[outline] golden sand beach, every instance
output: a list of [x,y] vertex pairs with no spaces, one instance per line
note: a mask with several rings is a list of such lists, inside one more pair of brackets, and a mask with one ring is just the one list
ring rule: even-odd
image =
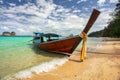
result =
[[102,47],[96,48],[96,50],[91,52],[87,52],[87,54],[86,58],[82,63],[80,60],[80,56],[78,51],[74,51],[74,53],[72,54],[67,62],[61,66],[58,66],[57,69],[55,69],[51,71],[47,72],[45,72],[38,74],[33,73],[33,74],[31,78],[17,79],[20,80],[120,80],[120,41],[103,41],[105,42],[101,42],[99,46],[101,46]]

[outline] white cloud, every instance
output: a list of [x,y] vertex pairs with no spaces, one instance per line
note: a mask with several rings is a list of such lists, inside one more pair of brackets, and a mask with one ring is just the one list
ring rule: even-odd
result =
[[99,6],[103,6],[106,1],[107,0],[98,0],[97,2]]
[[1,21],[0,24],[5,25],[7,26],[5,27],[9,26],[7,27],[20,27],[24,25],[17,22],[18,21],[9,20],[7,21]]
[[85,11],[88,11],[90,9],[86,7],[83,7],[84,12]]
[[73,10],[73,14],[74,13],[82,12],[80,10]]
[[0,0],[0,3],[3,4],[3,0]]
[[117,3],[119,1],[117,0],[110,0],[110,3]]
[[56,7],[59,8],[55,11],[58,12],[62,12],[66,10],[61,6]]
[[17,30],[21,33],[26,33],[26,30],[22,28],[18,28]]
[[15,6],[17,5],[13,3],[9,3],[10,6]]
[[88,0],[80,0],[76,3],[79,4],[82,2],[86,2]]
[[20,2],[23,0],[18,0]]
[[[31,34],[36,31],[41,31],[46,33],[47,32],[52,32],[57,33],[61,35],[76,34],[80,33],[85,26],[89,17],[89,16],[91,13],[90,11],[89,15],[85,13],[82,13],[82,11],[74,7],[70,8],[66,8],[62,6],[54,4],[52,0],[35,0],[37,1],[37,5],[30,3],[25,4],[18,6],[17,6],[13,4],[10,4],[14,6],[15,7],[4,8],[0,8],[0,18],[8,18],[4,21],[0,21],[0,26],[5,26],[1,29],[4,30],[16,30],[17,34]],[[109,18],[110,18],[109,14],[112,10],[109,8],[101,8],[102,13],[98,19],[96,25],[102,28],[108,24],[106,24]],[[98,3],[100,4],[102,4],[106,1],[104,0],[99,0]],[[84,10],[89,11],[89,6],[88,8],[84,8],[83,6]],[[88,0],[79,0],[80,3],[80,1],[84,2]],[[76,13],[80,13],[79,15]],[[105,16],[107,17],[102,17]],[[93,7],[92,5],[91,7]]]
[[[7,9],[4,11],[2,12],[15,13],[19,13],[32,14],[38,16],[38,17],[47,18],[55,8],[57,6],[51,3],[52,2],[47,2],[44,0],[37,0],[37,6],[33,5],[35,4],[30,4],[30,3],[18,6],[13,7],[9,7],[9,9]],[[41,8],[38,7],[42,6],[41,7]],[[14,4],[9,4],[12,5]]]
[[81,18],[76,15],[71,14],[69,15],[68,15],[64,21],[64,25],[69,27],[70,28],[82,28],[85,23],[85,19],[81,17]]
[[[15,29],[16,27],[16,32],[18,32],[18,34],[33,34],[31,33],[36,31],[51,32],[57,32],[57,33],[67,35],[66,34],[71,34],[69,33],[72,32],[77,33],[76,31],[74,32],[74,30],[79,29],[81,29],[83,26],[85,21],[86,20],[81,17],[81,18],[74,14],[68,12],[72,9],[67,9],[61,6],[56,5],[50,2],[46,2],[42,0],[39,0],[37,4],[38,6],[33,5],[35,4],[26,4],[19,6],[11,7],[10,6],[8,10],[7,8],[1,10],[1,13],[8,13],[6,14],[1,14],[5,16],[7,16],[5,17],[12,19],[7,21],[4,21],[0,22],[0,23],[5,25],[8,26],[9,31],[10,30],[12,25]],[[33,16],[25,17],[25,15],[19,15],[19,16],[15,14],[19,14],[17,13],[21,14],[25,14],[28,15],[26,14],[35,15]],[[64,17],[65,18],[61,21],[58,21],[57,18],[59,17]],[[74,10],[73,13],[76,12],[80,12],[80,10]],[[70,31],[66,32],[66,31],[66,30],[70,30],[68,29],[73,29]],[[52,18],[52,20],[50,19],[47,19],[48,15],[51,19]],[[39,8],[40,4],[43,7]],[[54,16],[52,16],[51,15],[52,12]],[[53,17],[55,16],[59,16],[57,17]],[[66,33],[62,33],[65,32],[67,33],[65,34]]]
[[10,29],[9,28],[5,26],[4,26],[0,28],[4,30],[6,31]]

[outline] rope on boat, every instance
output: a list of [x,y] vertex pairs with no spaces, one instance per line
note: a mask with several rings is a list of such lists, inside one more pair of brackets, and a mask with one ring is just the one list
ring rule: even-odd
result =
[[82,48],[81,51],[80,55],[81,54],[80,60],[81,58],[82,62],[85,58],[86,56],[86,45],[88,36],[87,35],[85,32],[82,32],[80,35],[81,38],[83,38]]

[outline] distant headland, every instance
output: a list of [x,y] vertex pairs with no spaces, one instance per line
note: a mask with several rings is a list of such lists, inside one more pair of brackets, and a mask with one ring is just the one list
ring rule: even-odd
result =
[[10,32],[6,31],[2,33],[2,36],[16,36],[16,33],[14,32]]

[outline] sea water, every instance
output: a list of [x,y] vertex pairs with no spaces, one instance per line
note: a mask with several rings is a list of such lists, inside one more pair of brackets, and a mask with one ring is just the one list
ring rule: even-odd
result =
[[[52,69],[55,69],[56,67],[56,65],[61,65],[65,63],[68,59],[65,55],[63,55],[52,53],[45,52],[40,50],[33,46],[32,41],[31,42],[32,38],[33,37],[19,37],[21,36],[17,37],[18,36],[14,37],[2,37],[1,35],[0,40],[0,79],[5,80],[14,80],[16,78],[22,78],[31,77],[32,73],[33,72],[37,73],[35,74],[42,72],[47,72]],[[95,45],[103,39],[100,38],[88,38],[88,40],[87,47],[94,46],[94,47],[98,45]],[[77,49],[80,50],[80,45],[82,44],[80,44]]]
[[[47,52],[41,51],[33,46],[32,41],[31,42],[32,38],[33,37],[2,37],[1,35],[0,40],[0,79],[1,79],[9,75],[15,74],[16,73],[20,73],[18,72],[23,71],[27,69],[32,67],[37,66],[46,62],[49,62],[50,65],[51,64],[53,65],[58,63],[50,63],[51,62],[49,61],[55,62],[56,60],[61,61],[58,59],[62,59],[64,62],[65,60],[61,58],[64,58],[64,55],[57,54],[53,53],[49,53]],[[40,69],[44,71],[46,70]],[[35,68],[30,69],[32,70]],[[45,67],[47,64],[44,66]],[[16,76],[18,76],[17,74]],[[53,60],[55,61],[52,61]],[[47,71],[47,68],[46,69]],[[39,71],[40,73],[40,70]],[[37,74],[37,71],[36,72]]]
[[[98,48],[102,47],[101,42],[104,41],[104,38],[100,37],[99,38],[97,37],[88,37],[87,42],[87,46],[86,44],[87,50],[87,52],[95,52],[97,48]],[[76,49],[77,51],[81,51],[82,46],[83,42],[83,40],[82,40]]]

